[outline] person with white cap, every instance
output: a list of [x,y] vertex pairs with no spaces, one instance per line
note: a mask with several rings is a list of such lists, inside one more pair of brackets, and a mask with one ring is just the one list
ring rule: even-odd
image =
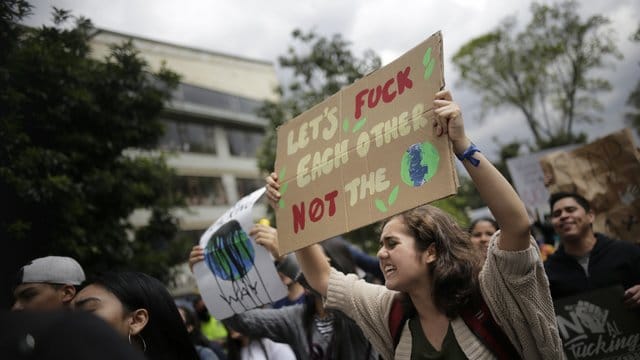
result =
[[35,259],[25,265],[18,271],[17,284],[13,292],[14,300],[12,311],[27,310],[53,310],[68,307],[85,279],[85,274],[80,264],[74,258],[57,256],[48,256]]

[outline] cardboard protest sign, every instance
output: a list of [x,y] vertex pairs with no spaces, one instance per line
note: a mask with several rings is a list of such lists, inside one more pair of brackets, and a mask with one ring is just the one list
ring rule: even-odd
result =
[[218,319],[224,319],[238,313],[267,304],[271,303],[286,296],[286,289],[278,275],[269,252],[261,246],[257,245],[253,239],[248,235],[250,229],[253,225],[252,211],[254,203],[266,192],[264,187],[243,198],[224,214],[201,236],[200,244],[205,250],[205,261],[194,264],[194,273],[201,295],[212,316]]
[[541,158],[550,153],[560,151],[567,151],[576,147],[575,145],[569,145],[541,151],[525,155],[507,159],[506,163],[513,182],[513,184],[526,207],[529,214],[537,219],[544,219],[545,214],[549,214],[550,210],[548,205],[549,193],[544,183],[543,171],[539,161]]
[[554,302],[559,333],[562,339],[565,353],[568,359],[607,359],[614,360],[637,359],[633,356],[640,354],[640,313],[636,311],[631,311],[624,307],[623,302],[624,291],[622,286],[614,286],[561,299]]
[[458,185],[450,145],[447,136],[436,137],[433,130],[433,96],[444,86],[441,33],[437,33],[395,61],[361,79],[278,128],[277,133],[277,151],[275,167],[280,181],[282,198],[276,210],[281,253],[286,253],[372,223],[408,209],[454,194]]
[[605,233],[622,240],[640,243],[640,159],[630,129],[624,129],[568,152],[555,152],[544,157],[539,161],[543,169],[552,180],[548,187],[550,193],[561,191],[577,192],[588,200],[596,214],[596,218],[593,225],[594,231]]

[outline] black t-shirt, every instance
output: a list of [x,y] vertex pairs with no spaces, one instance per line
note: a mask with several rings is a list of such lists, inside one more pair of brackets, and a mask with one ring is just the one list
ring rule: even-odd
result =
[[456,338],[450,323],[448,329],[443,341],[440,351],[436,350],[428,340],[425,335],[418,319],[415,317],[409,320],[409,326],[412,337],[412,345],[411,360],[438,359],[445,359],[449,360],[462,359],[467,359]]

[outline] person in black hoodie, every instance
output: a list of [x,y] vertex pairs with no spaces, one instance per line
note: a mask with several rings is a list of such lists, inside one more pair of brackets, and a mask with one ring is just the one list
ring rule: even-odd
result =
[[551,195],[549,202],[551,210],[551,222],[561,242],[557,251],[549,257],[545,263],[545,270],[549,279],[552,298],[557,299],[596,289],[620,284],[625,288],[624,303],[629,309],[640,308],[640,247],[627,241],[614,240],[600,233],[595,233],[592,228],[595,215],[588,201],[579,194],[567,192],[559,192]]

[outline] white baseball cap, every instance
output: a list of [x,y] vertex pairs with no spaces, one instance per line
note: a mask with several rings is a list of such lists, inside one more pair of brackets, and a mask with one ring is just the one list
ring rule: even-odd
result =
[[53,256],[38,258],[33,260],[29,263],[21,268],[18,274],[18,283],[43,283],[60,284],[81,285],[85,280],[85,275],[83,270],[79,263],[74,259],[69,257]]

